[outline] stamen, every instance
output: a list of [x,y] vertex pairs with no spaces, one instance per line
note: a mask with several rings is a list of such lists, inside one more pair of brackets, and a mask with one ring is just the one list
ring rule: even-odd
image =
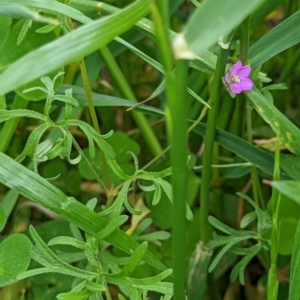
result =
[[239,76],[235,75],[231,75],[233,76],[230,76],[230,79],[231,83],[239,83],[240,81],[240,80]]

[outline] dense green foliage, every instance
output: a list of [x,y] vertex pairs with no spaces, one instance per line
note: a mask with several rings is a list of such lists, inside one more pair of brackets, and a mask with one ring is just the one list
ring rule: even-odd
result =
[[299,300],[300,296],[300,108],[299,99],[300,85],[299,46],[300,2],[291,0],[201,0],[107,0],[102,2],[86,0],[0,0],[0,299],[9,300],[99,300],[103,299],[162,300],[240,299]]

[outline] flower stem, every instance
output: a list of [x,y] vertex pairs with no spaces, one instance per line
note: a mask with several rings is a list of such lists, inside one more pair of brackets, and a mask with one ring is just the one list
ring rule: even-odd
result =
[[[244,127],[244,123],[245,117],[244,119],[245,105],[245,98],[243,94],[241,94],[237,96],[236,106],[235,119],[235,123],[234,130],[236,131],[236,135],[242,138],[243,138]],[[243,65],[247,64],[248,57],[249,39],[249,35],[250,19],[246,18],[241,25],[240,45],[240,55],[239,59],[242,61]]]
[[228,53],[228,49],[221,48],[220,50],[216,68],[214,78],[212,95],[210,100],[210,104],[211,108],[208,114],[207,128],[205,140],[205,146],[203,158],[202,185],[201,184],[200,202],[200,233],[201,239],[206,246],[211,237],[211,230],[210,226],[208,222],[209,206],[209,198],[211,175],[211,168],[213,152],[213,147],[216,127],[221,95],[222,87],[222,81],[221,79],[224,74]]
[[[249,37],[250,25],[250,19],[248,16],[241,25],[241,44],[240,59],[245,66],[248,62]],[[257,167],[252,165],[250,169],[250,173],[252,185],[252,189],[254,201],[259,205],[261,203],[262,207],[264,204],[260,187],[258,174]],[[248,142],[252,144],[252,107],[250,103],[247,103],[246,108],[246,124],[247,138]],[[245,98],[242,94],[239,100],[242,100],[242,103],[245,103]],[[240,116],[241,120],[243,120],[244,116]]]

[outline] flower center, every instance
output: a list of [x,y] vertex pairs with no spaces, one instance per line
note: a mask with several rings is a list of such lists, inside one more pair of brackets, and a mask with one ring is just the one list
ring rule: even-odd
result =
[[239,76],[235,75],[230,76],[230,79],[231,83],[240,83],[240,80]]

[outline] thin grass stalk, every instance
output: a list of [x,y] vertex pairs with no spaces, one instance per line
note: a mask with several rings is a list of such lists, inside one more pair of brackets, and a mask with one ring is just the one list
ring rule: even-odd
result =
[[[115,80],[120,90],[124,97],[130,100],[137,101],[136,97],[124,75],[118,65],[115,59],[107,47],[100,48],[100,52],[111,74]],[[131,113],[133,118],[137,124],[140,129],[149,149],[154,156],[158,155],[162,152],[162,148],[156,136],[148,122],[146,118],[142,113],[132,110]]]
[[241,27],[241,43],[240,54],[240,58],[243,63],[243,64],[247,64],[248,57],[249,41],[250,22],[250,18],[248,17],[242,22]]
[[[90,85],[89,81],[88,74],[84,58],[83,57],[80,63],[80,69],[83,83],[88,103],[88,105],[94,129],[100,134],[101,134],[101,132],[96,112],[93,102]],[[100,150],[101,159],[103,163],[103,169],[106,180],[108,187],[108,191],[112,185],[109,174],[108,164],[103,152]],[[70,28],[74,29],[73,23],[72,22],[70,18],[68,18],[68,21]],[[76,68],[72,68],[74,69],[71,69],[69,74],[74,74]],[[72,78],[68,78],[69,81]],[[108,192],[108,197],[110,197],[109,194]]]
[[[253,198],[257,205],[261,205],[261,207],[264,207],[265,205],[260,187],[258,174],[256,166],[251,165],[250,170],[250,172],[252,187]],[[252,134],[252,111],[253,107],[252,107],[249,102],[246,107],[246,111],[247,129],[247,141],[252,144],[253,143]]]
[[[10,143],[18,125],[20,120],[20,118],[14,118],[5,122],[5,123],[0,133],[0,142],[1,140],[0,147],[0,152],[6,152],[7,149]],[[16,93],[11,109],[24,109],[28,106],[28,101],[23,98],[17,94]]]
[[215,216],[217,219],[222,220],[223,213],[222,202],[222,183],[220,180],[221,175],[220,170],[219,168],[214,168],[213,165],[218,165],[219,164],[220,148],[219,144],[215,143],[214,143],[213,148],[213,152],[212,163],[214,164],[210,167],[212,167],[212,180],[211,180],[213,188],[213,200],[212,198]]
[[[205,85],[207,80],[207,77],[205,73],[199,72],[198,71],[193,73],[189,76],[188,81],[188,86],[194,91],[199,93],[199,92],[203,91]],[[196,101],[190,94],[188,97],[189,108],[188,115],[189,119],[193,119],[198,116],[199,112],[203,107],[203,104],[198,101]]]
[[79,66],[77,62],[76,62],[69,64],[65,69],[64,79],[64,83],[67,84],[73,84],[74,78],[78,69]]
[[205,146],[203,158],[202,180],[200,198],[201,204],[200,217],[200,233],[201,239],[205,246],[211,238],[211,231],[210,226],[208,222],[209,206],[209,198],[211,175],[211,168],[213,152],[213,146],[215,135],[218,114],[220,102],[222,87],[222,76],[224,75],[225,69],[228,53],[228,49],[220,48],[214,78],[212,94],[210,101],[211,108],[208,114],[207,129],[206,128]]
[[92,120],[93,126],[98,133],[101,134],[100,128],[97,117],[94,105],[93,106],[93,101],[92,97],[91,90],[87,73],[87,71],[84,59],[83,59],[80,64],[80,68],[83,82],[84,87],[87,98],[88,105],[90,113]]
[[187,182],[188,177],[187,160],[187,109],[188,105],[187,100],[187,71],[188,65],[186,61],[177,61],[175,75],[173,72],[172,51],[168,33],[169,12],[168,3],[160,0],[156,0],[151,3],[151,9],[154,22],[158,48],[165,72],[165,82],[167,103],[166,112],[167,125],[168,135],[171,147],[171,155],[172,177],[171,179],[173,192],[173,214],[172,237],[172,259],[174,279],[174,300],[180,300],[185,299],[185,291],[186,273],[187,267],[185,263],[185,217],[187,190],[188,185]]
[[[240,50],[240,59],[244,65],[248,63],[248,57],[249,41],[250,19],[248,18],[244,20],[245,21],[241,24],[241,28],[240,43],[241,43]],[[236,123],[234,127],[235,127],[236,135],[242,138],[243,138],[244,129],[244,125],[245,117],[244,119],[245,105],[246,102],[243,94],[241,94],[237,96],[235,121]]]
[[[267,300],[272,300],[277,299],[278,290],[277,269],[276,265],[277,265],[278,248],[279,238],[279,216],[281,197],[280,193],[276,189],[272,188],[272,195],[271,199],[273,215],[272,221],[271,244],[270,258],[271,262],[271,266],[268,273],[267,292]],[[274,171],[273,180],[276,181],[280,180],[280,142],[278,139],[276,146]]]
[[[249,44],[250,22],[250,18],[248,17],[241,25],[241,51],[240,58],[243,64],[244,65],[248,64],[248,54]],[[252,189],[254,201],[259,205],[260,204],[264,207],[264,202],[262,198],[262,195],[260,187],[258,174],[257,167],[252,165],[250,168],[250,173],[252,185]],[[249,143],[253,144],[252,133],[252,111],[253,107],[247,102],[246,109],[246,123],[247,139]],[[245,96],[241,95],[243,101],[245,104]],[[242,121],[244,116],[241,116]]]
[[[80,68],[84,87],[87,98],[88,104],[89,109],[92,120],[93,126],[98,133],[101,134],[101,132],[96,113],[95,108],[93,102],[90,85],[89,82],[87,71],[84,59],[83,59],[80,64]],[[109,190],[112,185],[110,179],[108,165],[106,158],[101,150],[100,149],[101,154],[101,158],[103,163],[103,167],[104,175],[105,176],[108,187]]]
[[160,154],[155,157],[149,162],[140,169],[145,170],[147,169],[151,166],[157,161],[170,150],[170,146],[169,146],[165,148]]
[[81,155],[83,159],[88,166],[91,171],[94,175],[96,179],[96,180],[103,189],[107,194],[108,196],[109,194],[109,192],[105,185],[92,165],[79,145],[74,137],[73,138],[73,144],[75,148]]
[[[83,57],[79,65],[81,73],[83,83],[85,91],[87,98],[89,108],[94,128],[100,135],[100,129],[94,106],[93,107],[93,102],[92,98],[90,85],[89,81],[88,74],[84,58]],[[73,82],[74,77],[78,67],[78,63],[72,63],[66,67],[67,71],[64,78],[65,82],[65,83],[72,84]],[[68,16],[67,21],[69,26],[73,31],[74,29],[74,25],[71,19]]]
[[218,118],[217,126],[219,129],[226,130],[228,127],[232,118],[232,116],[234,109],[235,103],[234,99],[231,98],[229,94],[225,95],[224,94],[224,99],[222,102],[220,109],[220,114]]
[[233,117],[232,125],[231,126],[232,128],[231,133],[237,136],[238,137],[243,138],[244,132],[244,128],[245,128],[244,124],[245,100],[243,97],[243,95],[238,95],[236,98],[236,102],[235,109]]

